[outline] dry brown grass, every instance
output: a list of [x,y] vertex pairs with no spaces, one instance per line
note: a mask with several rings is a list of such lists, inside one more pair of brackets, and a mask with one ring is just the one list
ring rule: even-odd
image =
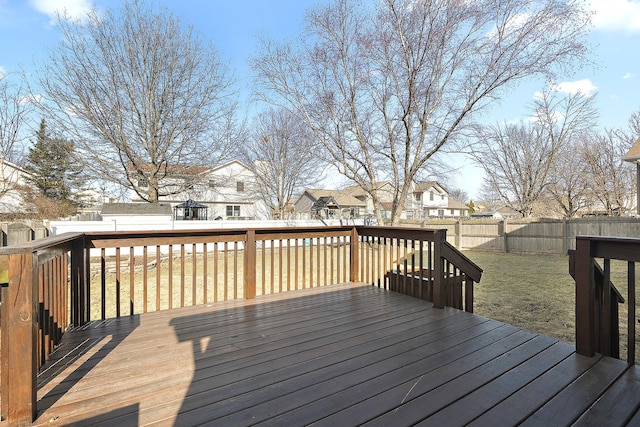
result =
[[[575,343],[575,283],[568,272],[568,256],[562,255],[527,254],[510,254],[476,251],[468,251],[464,253],[484,270],[481,282],[476,287],[474,308],[477,314],[549,336],[571,343]],[[627,263],[612,261],[611,280],[626,300],[626,273]],[[627,309],[625,303],[620,308],[621,358],[626,358],[627,338]],[[636,354],[640,354],[640,346],[636,343]]]
[[[202,252],[193,257],[191,252],[186,252],[183,258],[179,251],[174,251],[171,258],[166,252],[156,257],[155,248],[149,248],[146,260],[138,255],[134,257],[134,270],[132,279],[129,252],[121,253],[119,269],[116,264],[115,257],[108,257],[105,268],[105,318],[116,317],[116,291],[119,282],[120,293],[121,315],[128,315],[132,304],[134,313],[139,313],[234,299],[243,298],[244,266],[244,252],[240,250],[234,251],[230,244],[228,252],[208,253],[206,260],[206,276],[204,272],[205,258]],[[345,262],[344,253],[349,250],[347,246],[332,246],[326,250],[299,246],[297,252],[293,247],[289,250],[277,248],[256,251],[256,294],[261,295],[346,281],[350,265]],[[100,258],[93,258],[91,265],[91,319],[100,318],[102,309],[100,266]]]

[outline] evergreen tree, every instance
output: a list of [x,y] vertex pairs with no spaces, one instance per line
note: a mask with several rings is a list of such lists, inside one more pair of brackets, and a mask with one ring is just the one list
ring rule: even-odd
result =
[[53,138],[47,132],[45,120],[43,118],[36,134],[36,140],[29,150],[25,169],[33,175],[28,179],[40,193],[50,199],[58,201],[73,201],[73,192],[79,182],[81,170],[73,162],[73,142],[59,138]]

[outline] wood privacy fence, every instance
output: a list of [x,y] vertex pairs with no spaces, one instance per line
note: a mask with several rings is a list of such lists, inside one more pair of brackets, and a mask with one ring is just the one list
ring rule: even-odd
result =
[[576,236],[605,236],[629,238],[640,238],[640,218],[599,217],[597,218],[565,219],[508,220],[487,220],[431,221],[420,223],[425,227],[443,229],[447,229],[447,241],[460,250],[475,249],[501,252],[567,254],[568,250],[575,249]]
[[479,281],[482,271],[446,241],[446,231],[433,229],[342,226],[330,227],[164,231],[68,233],[0,249],[1,352],[0,399],[0,426],[5,419],[12,425],[30,425],[37,412],[37,375],[67,330],[85,327],[90,321],[127,316],[135,323],[138,314],[237,299],[252,299],[260,295],[328,285],[347,281],[364,282],[432,301],[436,307],[450,306],[473,311],[473,283]]
[[42,222],[38,221],[27,221],[23,222],[0,222],[0,247],[25,243],[37,239],[43,238],[49,236],[49,232]]

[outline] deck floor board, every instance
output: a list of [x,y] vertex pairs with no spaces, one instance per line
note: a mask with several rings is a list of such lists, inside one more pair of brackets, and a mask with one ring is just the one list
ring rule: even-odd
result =
[[[251,301],[232,301],[112,319],[69,331],[39,376],[37,425],[265,425],[415,425],[504,425],[553,423],[589,425],[602,420],[623,426],[640,408],[640,371],[616,359],[578,356],[574,347],[551,338],[451,308],[434,309],[430,303],[376,287],[349,283],[264,296]],[[617,417],[606,416],[609,407],[616,407]]]

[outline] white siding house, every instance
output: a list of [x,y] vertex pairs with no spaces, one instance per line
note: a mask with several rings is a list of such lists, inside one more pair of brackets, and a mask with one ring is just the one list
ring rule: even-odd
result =
[[468,207],[452,199],[449,199],[449,192],[441,185],[435,181],[427,181],[429,182],[414,183],[412,188],[411,199],[407,204],[414,217],[418,219],[437,218],[458,218],[468,216]]
[[[240,161],[235,160],[214,168],[193,168],[193,173],[197,174],[194,186],[190,189],[174,195],[160,197],[160,202],[169,203],[172,207],[182,204],[189,199],[203,205],[208,208],[207,216],[209,220],[218,219],[240,220],[245,219],[269,219],[269,209],[258,189],[255,174],[249,167]],[[137,195],[132,190],[131,195],[132,203],[141,201]],[[174,179],[183,179],[179,176]]]
[[[409,194],[406,199],[400,214],[400,219],[454,218],[468,217],[468,207],[450,198],[447,190],[435,180],[428,182],[412,183]],[[335,190],[322,190],[343,195],[347,195],[360,201],[365,205],[364,210],[360,209],[360,216],[373,215],[374,211],[373,200],[369,193],[364,190],[360,186],[354,185],[339,191]],[[375,185],[380,206],[381,215],[383,219],[389,219],[391,215],[393,196],[393,187],[391,183],[383,181]],[[317,192],[321,190],[307,190]]]
[[0,159],[0,213],[14,213],[24,211],[23,200],[18,187],[31,185],[27,179],[30,174],[19,166],[4,159]]

